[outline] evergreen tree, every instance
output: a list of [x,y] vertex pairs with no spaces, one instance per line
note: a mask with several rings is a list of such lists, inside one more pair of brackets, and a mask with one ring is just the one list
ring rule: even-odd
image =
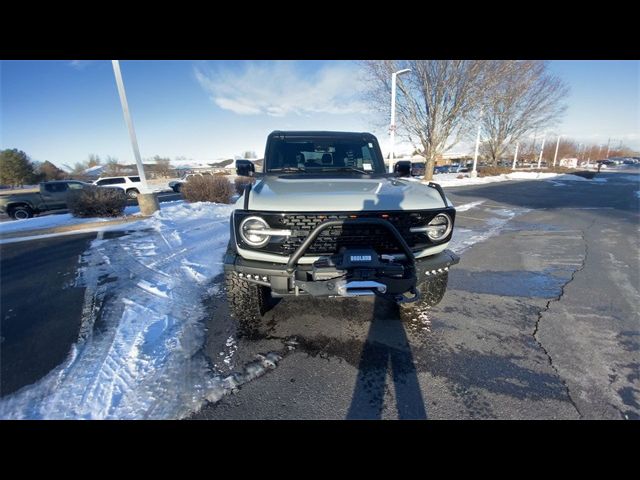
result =
[[34,174],[33,165],[25,152],[17,149],[5,149],[0,152],[0,183],[13,186],[21,186],[31,178]]

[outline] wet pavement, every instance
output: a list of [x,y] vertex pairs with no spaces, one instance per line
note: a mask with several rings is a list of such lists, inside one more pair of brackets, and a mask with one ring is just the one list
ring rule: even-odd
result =
[[[458,214],[452,249],[462,253],[462,260],[451,273],[447,294],[438,306],[424,310],[410,323],[401,323],[397,306],[377,299],[316,300],[311,298],[283,299],[266,315],[262,337],[255,339],[240,338],[232,351],[212,339],[205,350],[213,363],[226,351],[230,371],[267,352],[278,351],[282,357],[276,368],[192,416],[199,419],[358,419],[362,418],[445,419],[576,419],[581,418],[640,419],[640,319],[637,307],[640,303],[639,206],[640,177],[634,174],[602,173],[596,182],[567,182],[566,188],[547,181],[520,181],[446,190],[455,205],[484,202]],[[230,328],[223,294],[210,307],[209,331]]]

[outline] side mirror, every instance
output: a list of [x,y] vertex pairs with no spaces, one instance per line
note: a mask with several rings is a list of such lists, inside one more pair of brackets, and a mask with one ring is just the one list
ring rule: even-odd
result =
[[250,177],[255,175],[255,165],[251,162],[241,162],[243,163],[237,162],[236,165],[236,174],[239,176],[243,176]]
[[394,172],[397,176],[402,177],[407,177],[411,175],[411,166],[410,164],[402,163],[397,163],[394,167]]

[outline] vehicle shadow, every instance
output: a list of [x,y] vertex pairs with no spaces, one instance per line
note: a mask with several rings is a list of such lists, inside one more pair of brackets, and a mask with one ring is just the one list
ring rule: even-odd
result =
[[397,304],[376,296],[373,311],[373,316],[366,340],[363,347],[358,368],[358,374],[350,407],[346,419],[381,419],[385,408],[384,404],[385,394],[388,390],[387,381],[388,374],[394,387],[397,413],[399,419],[427,419],[427,414],[409,341],[403,323],[398,317],[398,309]]
[[[363,347],[358,368],[358,374],[351,403],[347,415],[347,419],[381,419],[385,408],[384,401],[387,390],[387,378],[389,369],[395,392],[396,407],[399,419],[427,419],[427,414],[419,384],[411,348],[403,323],[399,317],[399,307],[394,301],[375,296],[373,314],[367,337]],[[390,203],[388,196],[385,200],[378,194],[375,200],[368,199],[364,201],[362,210],[384,212],[402,210],[403,190],[401,194],[393,197]]]

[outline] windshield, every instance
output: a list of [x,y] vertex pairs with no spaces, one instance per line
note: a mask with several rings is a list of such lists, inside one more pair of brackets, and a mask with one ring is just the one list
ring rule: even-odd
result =
[[362,139],[338,139],[334,138],[318,139],[291,138],[287,139],[272,139],[266,162],[266,172],[298,172],[317,173],[341,171],[368,174],[378,174],[385,173],[383,161],[376,146],[373,142]]

